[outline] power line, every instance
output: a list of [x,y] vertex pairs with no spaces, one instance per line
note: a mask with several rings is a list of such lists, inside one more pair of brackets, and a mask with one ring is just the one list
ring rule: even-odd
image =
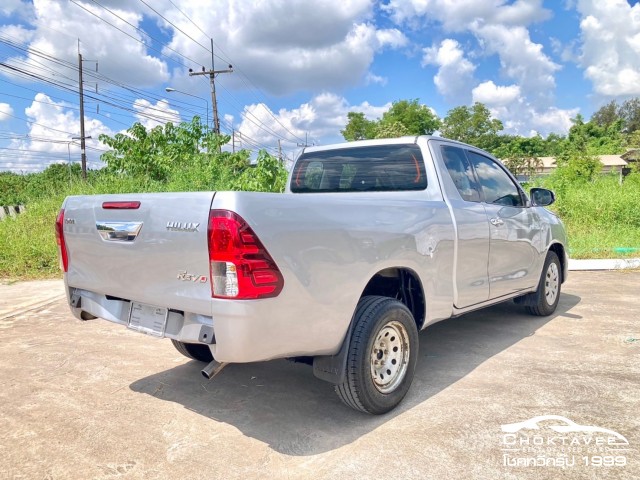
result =
[[[285,126],[264,104],[256,95],[257,102],[263,105],[268,114],[288,133],[297,140],[303,141],[303,139],[299,137]],[[258,86],[236,65],[236,68],[241,75],[241,79],[250,92],[252,90],[251,86],[247,83],[247,79],[254,87],[254,88],[261,92],[265,98],[267,98],[266,94]],[[174,8],[175,8],[192,24],[205,36],[208,37],[209,35],[194,21],[182,10],[170,0],[169,1]],[[213,54],[213,45],[214,46],[229,58],[225,59],[217,55],[214,55],[229,64],[236,64],[229,59],[231,57],[211,38],[212,45],[211,49]],[[281,138],[286,140],[285,137],[276,134],[276,136],[280,136]],[[227,90],[227,93],[231,94]],[[196,43],[203,46],[197,42]]]
[[[166,116],[172,114],[164,109],[158,108],[152,104],[144,107],[145,112],[120,104],[127,96],[116,92],[109,93],[98,92],[94,94],[84,94],[88,101],[93,101],[114,107],[144,118],[148,118],[156,121],[163,122],[167,120]],[[33,64],[39,65],[43,70],[51,68],[40,61],[30,58],[31,63],[14,60],[14,62],[24,65],[27,69],[0,62],[1,66],[17,76],[28,79],[42,82],[71,93],[77,93],[75,85],[52,78],[46,78],[38,73]],[[35,56],[64,68],[72,70],[79,70],[73,64],[40,51],[31,47],[24,47],[5,37],[0,37],[0,41],[15,49]],[[108,83],[120,87],[138,97],[149,97],[156,102],[165,99],[114,80],[96,72],[87,71],[87,77],[94,78],[100,82]],[[270,129],[251,112],[240,112],[243,117],[258,127],[272,135],[285,139],[285,137]],[[184,105],[180,108],[195,113],[193,104],[172,99],[173,104],[180,103]],[[255,141],[254,146],[261,148],[273,149],[273,147],[262,145]],[[123,125],[127,125],[97,112],[95,113]],[[28,123],[40,125],[44,128],[53,128],[20,118]],[[34,92],[39,93],[35,90],[9,82],[9,83]],[[231,98],[236,99],[223,85],[222,87]],[[60,78],[67,79],[73,81],[71,77],[61,74]],[[150,115],[149,111],[156,111],[160,115]],[[67,100],[60,97],[49,96],[66,102]],[[41,103],[46,103],[57,106],[49,102],[32,100]],[[62,104],[61,107],[78,108]],[[108,112],[112,114],[119,115],[114,112]],[[60,132],[70,134],[70,132]]]
[[[160,109],[152,105],[143,107],[146,110],[156,111],[162,114],[162,116],[152,115],[134,107],[123,106],[122,104],[117,104],[120,100],[105,94],[101,94],[104,98],[90,94],[85,94],[86,97],[101,103],[130,112],[136,115],[163,123],[167,121],[167,114],[170,114],[166,110]],[[7,64],[0,62],[1,66],[20,76],[43,82],[72,93],[77,93],[75,86],[63,83],[53,81],[49,79]],[[114,100],[109,102],[109,99]]]
[[184,64],[163,54],[161,50],[159,50],[147,44],[143,41],[139,39],[115,25],[93,12],[80,4],[74,0],[68,0],[85,11],[95,17],[119,31],[135,41],[141,44],[147,48],[154,51],[180,65],[185,66]]
[[[195,64],[199,63],[174,49],[165,44],[161,41],[155,38],[142,29],[137,26],[132,24],[105,6],[101,4],[95,0],[90,0],[95,4],[99,6],[114,16],[149,38],[154,41],[181,57]],[[145,42],[139,40],[143,45],[148,46]],[[163,54],[167,58],[172,58],[167,56]]]
[[198,24],[197,24],[182,10],[175,4],[174,5],[173,1],[169,0],[169,3],[175,8],[191,23],[202,33],[205,37],[210,38],[210,35],[203,31]]

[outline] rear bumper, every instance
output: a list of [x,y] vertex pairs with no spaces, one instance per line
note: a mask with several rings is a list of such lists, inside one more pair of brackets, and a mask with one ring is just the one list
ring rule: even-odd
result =
[[[186,343],[208,344],[215,359],[220,362],[242,363],[297,356],[333,355],[340,347],[341,339],[332,339],[331,335],[315,335],[302,321],[293,322],[286,316],[275,316],[274,299],[243,301],[212,300],[212,309],[217,312],[215,316],[210,316],[169,308],[164,332],[158,336],[169,338]],[[72,314],[80,320],[87,320],[95,317],[128,327],[131,304],[138,300],[111,297],[104,294],[67,286],[67,298]]]
[[[67,297],[72,314],[80,320],[87,320],[95,317],[128,327],[131,304],[130,300],[112,297],[86,290],[71,287],[67,289]],[[216,340],[213,331],[213,321],[210,316],[169,309],[166,324],[162,337],[166,337],[187,343],[194,343],[215,344]]]

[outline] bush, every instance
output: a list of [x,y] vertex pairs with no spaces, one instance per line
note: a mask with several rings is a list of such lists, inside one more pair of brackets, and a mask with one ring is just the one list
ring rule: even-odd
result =
[[15,174],[10,172],[0,172],[0,206],[26,204],[28,196],[25,192],[27,184],[27,176]]

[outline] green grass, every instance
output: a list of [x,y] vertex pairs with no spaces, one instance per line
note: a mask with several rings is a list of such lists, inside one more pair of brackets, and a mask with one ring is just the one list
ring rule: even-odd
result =
[[567,227],[570,257],[578,259],[593,258],[640,258],[640,228],[630,228],[618,225],[610,227],[600,226],[592,226],[569,223]]
[[[632,174],[620,186],[618,176],[601,176],[590,182],[576,182],[565,185],[556,185],[557,201],[552,207],[562,219],[567,229],[571,258],[613,258],[640,257],[640,174]],[[549,188],[554,188],[553,179],[549,179]]]
[[60,273],[54,227],[57,214],[59,210],[64,197],[54,196],[48,199],[38,201],[28,205],[27,211],[15,218],[9,218],[0,222],[0,278],[19,279],[30,279],[53,278],[61,275]]

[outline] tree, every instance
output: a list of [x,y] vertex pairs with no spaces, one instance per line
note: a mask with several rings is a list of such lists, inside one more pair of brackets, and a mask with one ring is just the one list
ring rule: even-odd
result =
[[102,159],[107,164],[106,173],[126,174],[139,180],[153,180],[162,183],[162,188],[177,191],[222,190],[283,191],[288,172],[280,160],[262,150],[258,154],[256,164],[250,164],[250,153],[247,149],[235,152],[221,151],[220,147],[230,141],[229,135],[217,135],[201,124],[197,116],[190,122],[183,122],[176,126],[170,123],[147,130],[139,123],[134,124],[125,134],[117,134],[113,137],[101,135],[100,140],[113,149],[103,154]]
[[640,98],[633,98],[624,102],[620,108],[619,114],[623,121],[623,128],[626,133],[631,133],[640,129]]
[[[99,140],[112,149],[101,156],[109,171],[126,173],[134,176],[163,181],[167,179],[172,171],[199,161],[207,155],[204,151],[217,152],[220,146],[227,143],[231,137],[217,135],[208,129],[201,123],[200,118],[196,116],[189,122],[183,122],[176,126],[169,122],[164,125],[148,130],[141,124],[137,122],[125,134],[119,133],[112,137],[104,134],[100,135]],[[248,164],[248,156],[244,163]]]
[[382,123],[377,125],[375,132],[375,138],[396,138],[412,134],[407,127],[402,123],[398,121],[394,121],[392,122]]
[[622,130],[623,120],[619,118],[605,125],[604,115],[597,117],[602,121],[603,125],[598,124],[597,121],[591,120],[585,124],[583,116],[579,114],[572,120],[573,124],[569,131],[567,141],[579,151],[591,155],[619,154],[624,152]]
[[586,182],[592,182],[603,166],[600,161],[594,154],[590,153],[590,139],[593,134],[594,129],[606,130],[592,122],[584,123],[584,118],[579,114],[571,121],[575,124],[571,127],[567,140],[562,149],[556,157],[557,168],[551,174],[551,184],[556,191],[562,196],[570,186]]
[[501,143],[498,147],[494,148],[492,152],[496,157],[500,158],[510,171],[515,175],[525,175],[531,177],[540,172],[542,166],[539,157],[545,155],[545,141],[538,135],[531,137],[523,137],[515,135],[504,135],[499,137]]
[[440,121],[430,108],[425,105],[420,104],[418,99],[412,100],[402,100],[394,102],[388,111],[384,112],[382,118],[375,120],[367,120],[362,112],[348,112],[348,124],[340,131],[345,140],[349,141],[378,138],[392,138],[407,135],[416,135],[431,134],[440,127]]
[[602,107],[592,115],[590,121],[596,124],[601,127],[607,127],[615,122],[620,119],[620,109],[616,101],[612,99],[612,101]]
[[[426,106],[419,103],[419,99],[403,100],[393,102],[391,108],[384,113],[378,124],[378,129],[383,128],[393,124],[398,123],[404,126],[408,135],[422,135],[426,134],[430,135],[440,127],[440,121],[431,109]],[[382,138],[379,134],[377,138]]]
[[491,118],[491,114],[488,108],[482,103],[477,102],[472,106],[459,106],[449,111],[442,123],[441,132],[444,137],[471,144],[480,148],[491,150],[499,144],[498,132],[503,131],[503,125],[500,120]]
[[559,135],[555,133],[550,133],[546,138],[544,142],[544,156],[557,156],[562,150],[567,140],[565,136]]
[[348,122],[344,130],[340,132],[347,141],[354,141],[374,138],[377,123],[378,122],[366,119],[364,113],[358,112],[350,112],[347,114]]

